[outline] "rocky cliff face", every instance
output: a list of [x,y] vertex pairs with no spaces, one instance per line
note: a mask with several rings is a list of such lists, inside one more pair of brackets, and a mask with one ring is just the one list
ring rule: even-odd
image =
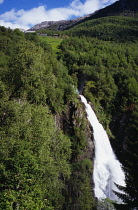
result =
[[108,16],[112,15],[116,15],[120,13],[125,13],[124,16],[126,13],[126,11],[131,13],[134,12],[134,13],[138,11],[138,0],[119,0],[121,1],[116,1],[115,3],[100,10],[94,12],[94,13],[78,18],[70,20],[51,21],[45,21],[36,25],[28,30],[29,31],[35,31],[43,29],[47,29],[51,30],[60,31],[67,29],[75,25],[81,23],[79,22],[87,21],[87,20],[96,18]]
[[67,23],[67,21],[66,20],[62,20],[60,21],[45,21],[36,25],[30,29],[28,30],[31,31],[35,31],[43,29],[49,28],[54,25],[56,26],[54,27],[58,29],[59,27],[59,30],[62,25],[66,25]]
[[29,31],[35,31],[43,29],[47,29],[51,30],[51,29],[59,31],[64,30],[67,28],[68,28],[76,24],[77,23],[78,23],[82,20],[90,16],[91,15],[86,15],[88,16],[85,16],[78,18],[70,20],[66,20],[54,21],[45,21],[41,23],[37,24],[33,27],[28,30]]
[[[70,161],[71,169],[71,175],[69,179],[65,180],[66,184],[66,190],[63,192],[66,198],[67,206],[71,205],[70,206],[69,209],[75,210],[80,209],[86,209],[87,204],[88,205],[88,209],[92,209],[95,204],[94,197],[94,193],[93,191],[94,187],[93,178],[92,180],[93,172],[94,149],[93,135],[93,131],[91,126],[87,118],[84,105],[80,100],[68,103],[67,107],[66,107],[65,111],[59,114],[55,114],[55,120],[56,124],[64,133],[65,134],[70,137],[71,143],[71,148],[72,152]],[[81,208],[82,206],[83,200],[84,198],[84,202],[85,208]],[[66,202],[62,209],[67,209],[66,206]],[[88,198],[87,200],[85,199]]]
[[67,105],[66,112],[62,113],[62,115],[56,114],[55,116],[55,120],[56,124],[63,132],[71,137],[77,136],[76,137],[76,141],[71,143],[76,145],[74,146],[78,148],[78,150],[81,150],[80,155],[79,153],[73,154],[73,159],[76,161],[82,160],[82,159],[86,158],[92,161],[93,163],[94,151],[93,132],[92,128],[87,118],[87,113],[86,115],[84,104],[81,102],[77,102],[79,103],[74,102]]

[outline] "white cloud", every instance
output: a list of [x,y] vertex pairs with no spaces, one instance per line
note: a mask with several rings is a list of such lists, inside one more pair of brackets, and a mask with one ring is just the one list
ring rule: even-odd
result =
[[2,20],[0,20],[0,24],[1,26],[5,26],[5,27],[13,29],[17,28],[21,28],[27,30],[28,28],[28,26],[16,23],[8,22],[9,21],[6,22]]
[[5,0],[0,0],[0,4],[2,4],[4,1]]
[[102,0],[102,5],[109,5],[115,2],[115,0]]
[[[33,9],[25,11],[24,9],[16,11],[17,10],[13,9],[0,15],[0,25],[2,25],[6,27],[15,28],[20,28],[27,29],[36,24],[45,21],[64,20],[71,19],[71,17],[77,17],[92,13],[96,10],[97,10],[103,7],[108,4],[108,5],[115,2],[117,0],[87,0],[83,3],[79,0],[73,0],[69,6],[60,8],[54,8],[49,10],[43,5],[36,8],[31,8]],[[1,3],[4,0],[0,0]]]

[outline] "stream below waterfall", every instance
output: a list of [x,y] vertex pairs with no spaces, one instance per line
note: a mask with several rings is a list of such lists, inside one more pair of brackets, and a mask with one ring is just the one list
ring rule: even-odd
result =
[[95,198],[96,196],[99,200],[101,199],[110,198],[110,199],[115,201],[119,201],[118,197],[115,195],[113,191],[115,191],[119,192],[119,190],[114,183],[118,184],[122,186],[125,186],[125,176],[120,163],[117,159],[114,153],[110,144],[110,142],[106,132],[103,127],[99,122],[93,110],[84,97],[84,96],[80,95],[81,99],[81,101],[85,104],[86,114],[87,112],[87,117],[93,129],[94,142],[95,148],[94,168],[93,175],[93,179],[95,187],[94,188]]

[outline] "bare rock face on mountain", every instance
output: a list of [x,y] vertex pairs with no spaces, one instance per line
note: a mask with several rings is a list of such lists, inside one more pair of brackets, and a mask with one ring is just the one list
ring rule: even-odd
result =
[[47,29],[57,31],[61,31],[70,28],[75,25],[81,23],[81,22],[93,19],[102,17],[118,15],[118,14],[131,15],[138,11],[138,0],[121,0],[117,1],[111,5],[99,10],[94,12],[94,13],[78,18],[70,20],[51,21],[45,21],[36,25],[30,29],[28,30],[31,31],[35,31],[43,29]]
[[70,20],[66,20],[54,21],[45,21],[36,25],[30,29],[28,30],[31,31],[35,31],[43,29],[48,29],[58,31],[64,30],[69,27],[70,27],[84,19],[90,16],[91,15],[86,15],[88,16],[85,16],[78,18]]
[[54,25],[56,29],[57,27],[57,29],[61,27],[59,26],[66,25],[67,20],[66,22],[66,20],[62,20],[60,21],[45,21],[41,23],[37,24],[33,27],[30,29],[28,30],[31,31],[35,31],[43,29],[48,28]]

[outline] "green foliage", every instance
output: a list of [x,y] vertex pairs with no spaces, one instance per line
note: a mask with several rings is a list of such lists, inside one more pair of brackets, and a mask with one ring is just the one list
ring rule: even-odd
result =
[[1,113],[1,148],[0,152],[1,154],[1,197],[2,201],[1,208],[8,209],[14,202],[22,209],[26,208],[29,209],[42,209],[51,206],[57,206],[59,209],[63,201],[61,194],[61,190],[63,187],[63,180],[70,175],[70,168],[68,162],[70,158],[70,140],[59,131],[56,129],[52,116],[47,107],[32,105],[25,103],[14,102],[10,101],[1,105],[0,115]]
[[[95,104],[98,100],[104,109],[112,111],[114,105],[113,104],[120,90],[123,81],[120,81],[120,85],[116,82],[117,78],[121,79],[120,75],[127,75],[127,77],[133,77],[137,78],[137,55],[137,46],[133,44],[125,45],[127,44],[115,44],[110,42],[100,41],[96,39],[78,38],[70,38],[62,42],[60,47],[61,51],[61,56],[64,62],[67,66],[69,70],[69,74],[73,76],[75,73],[78,79],[78,84],[82,84],[84,79],[85,90],[84,91],[87,96],[89,100],[93,101]],[[137,80],[134,83],[135,88],[131,88],[134,90],[137,92]],[[134,101],[134,93],[132,94],[128,89],[129,94],[129,98],[130,98],[131,93]],[[129,85],[129,89],[133,85],[128,81]]]
[[[108,17],[85,21],[67,31],[59,32],[60,36],[67,39],[62,40],[52,37],[41,37],[36,34],[24,34],[17,29],[13,30],[0,27],[0,120],[0,135],[1,139],[0,158],[1,182],[0,189],[1,209],[46,209],[50,210],[57,209],[88,210],[95,209],[95,205],[97,205],[97,209],[114,208],[108,199],[95,204],[93,193],[93,185],[91,177],[92,173],[92,161],[88,159],[85,153],[87,145],[86,122],[84,113],[79,113],[78,109],[73,105],[77,106],[75,90],[78,88],[87,98],[93,105],[98,117],[110,134],[112,144],[119,158],[123,164],[126,177],[126,187],[122,189],[126,194],[117,194],[126,203],[125,208],[130,208],[137,207],[137,191],[138,187],[137,176],[137,167],[138,157],[136,149],[137,148],[138,124],[138,50],[137,43],[138,39],[137,16],[119,16],[108,16]],[[55,32],[51,30],[44,30],[40,32],[52,36]],[[59,116],[59,122],[55,123],[55,113]],[[73,38],[66,38],[71,35]],[[62,130],[57,127],[57,123]],[[56,25],[52,27],[55,29]]]
[[[48,51],[45,45],[41,42],[39,47],[39,41],[36,45],[32,42],[24,40],[19,40],[16,45],[12,45],[12,57],[8,57],[9,52],[1,52],[2,56],[1,69],[1,74],[2,92],[7,89],[7,96],[11,99],[16,98],[29,101],[31,103],[39,104],[43,104],[47,103],[52,111],[59,111],[63,108],[64,104],[64,100],[71,100],[73,96],[73,88],[71,84],[72,83],[70,77],[68,76],[66,68],[60,63],[57,60],[53,53]],[[8,51],[9,49],[7,45]]]
[[37,39],[36,35],[26,37],[18,30],[12,31],[1,26],[0,30],[2,47],[0,52],[1,56],[0,63],[0,122],[1,127],[0,132],[1,139],[0,140],[1,145],[0,152],[0,168],[1,172],[0,179],[1,183],[0,187],[1,191],[0,196],[1,202],[0,209],[47,209],[51,210],[56,208],[61,209],[64,202],[64,197],[62,192],[65,187],[65,180],[69,178],[71,171],[69,162],[71,157],[71,143],[69,137],[64,135],[62,131],[58,128],[54,121],[54,117],[52,113],[63,111],[66,104],[74,98],[74,89],[66,69],[56,58],[52,52],[48,47]]
[[127,16],[120,15],[116,16],[110,16],[99,18],[94,19],[92,20],[88,20],[78,24],[67,31],[66,30],[66,34],[73,36],[77,36],[81,37],[81,36],[98,38],[98,39],[107,41],[124,42],[132,41],[133,42],[138,41],[137,36],[138,38],[138,30],[137,28],[138,20],[137,16],[131,17],[133,16]]
[[115,208],[113,204],[113,201],[112,201],[108,198],[100,200],[99,199],[97,206],[97,210],[115,210]]
[[43,43],[49,43],[47,44],[51,45],[52,49],[55,53],[59,52],[58,46],[59,46],[62,40],[63,39],[55,37],[43,36],[38,36],[39,38],[42,42]]
[[93,196],[91,182],[91,175],[92,165],[92,161],[88,159],[84,159],[72,164],[72,172],[71,177],[68,184],[69,191],[68,196],[66,200],[67,204],[65,206],[64,204],[64,209],[79,210],[85,210],[85,209],[89,210],[94,209],[95,205],[95,200],[94,202]]
[[126,187],[122,187],[117,185],[119,189],[121,189],[124,193],[125,194],[117,193],[118,197],[122,199],[125,204],[125,206],[121,205],[122,206],[118,205],[117,204],[116,209],[126,208],[124,209],[132,209],[138,206],[138,183],[137,178],[138,174],[137,170],[138,162],[137,150],[138,142],[138,106],[137,104],[129,106],[127,110],[125,110],[116,120],[116,121],[120,120],[120,116],[122,119],[122,115],[123,113],[123,116],[127,117],[127,120],[124,120],[123,125],[121,123],[121,128],[125,131],[118,136],[117,136],[119,140],[123,139],[120,146],[124,145],[125,148],[124,151],[121,151],[121,155],[124,154],[122,155],[128,158],[122,158],[123,163],[123,167],[126,177]]
[[[67,67],[64,66],[63,63],[57,60],[52,50],[46,42],[40,40],[36,34],[24,34],[18,30],[12,31],[1,27],[1,43],[2,47],[0,53],[1,57],[0,62],[0,120],[1,127],[0,131],[1,141],[0,139],[1,146],[0,153],[1,161],[0,165],[1,173],[0,179],[1,183],[0,187],[1,191],[0,195],[1,201],[0,208],[3,209],[55,209],[70,208],[70,203],[66,197],[67,195],[72,201],[73,195],[69,196],[70,190],[66,190],[66,186],[70,186],[71,183],[67,184],[68,180],[72,180],[75,168],[70,164],[73,160],[77,159],[80,154],[82,154],[87,144],[86,140],[86,136],[83,130],[85,127],[85,123],[81,122],[82,126],[78,128],[73,125],[73,135],[69,139],[70,134],[65,135],[57,126],[54,121],[54,114],[58,113],[62,120],[62,115],[71,102],[75,100],[76,95],[74,86],[74,82],[68,74]],[[91,187],[90,182],[91,182],[89,160],[87,164],[82,164],[84,170],[79,166],[83,179],[78,187],[77,191],[81,190],[83,193],[77,196],[77,201],[74,200],[75,207],[78,201],[83,210],[87,205],[89,210],[93,204],[92,199]],[[74,120],[79,121],[79,116],[77,120],[74,115]],[[86,177],[82,175],[86,173]],[[86,198],[89,201],[85,202]],[[89,170],[89,177],[87,174]],[[66,129],[63,131],[66,133]],[[85,167],[87,171],[85,173]]]
[[[137,207],[137,188],[138,190],[137,181],[137,160],[138,156],[136,151],[138,139],[137,138],[137,134],[138,98],[138,51],[137,44],[132,43],[136,42],[137,38],[128,34],[127,39],[122,38],[116,39],[111,39],[116,41],[115,42],[99,40],[99,37],[95,38],[79,37],[74,37],[64,40],[63,41],[60,46],[61,51],[59,55],[60,57],[68,68],[69,73],[74,80],[74,74],[77,79],[79,91],[84,93],[88,100],[91,101],[98,116],[98,117],[110,135],[113,147],[119,159],[123,163],[126,176],[126,187],[122,190],[127,194],[117,194],[126,204],[123,208],[132,208]],[[131,19],[128,18],[132,25],[132,30],[135,28],[137,20]],[[83,30],[80,30],[82,34],[87,36]],[[122,22],[119,16],[115,19]],[[74,30],[74,34],[77,32],[77,26]],[[108,17],[108,20],[114,19],[112,17]],[[94,21],[98,21],[102,23],[103,19],[99,20]],[[112,33],[114,34],[116,29],[116,26]],[[122,21],[126,21],[125,16]],[[134,42],[126,42],[126,41],[130,40]],[[120,32],[119,27],[117,32]],[[120,43],[122,41],[127,43]],[[120,185],[118,187],[122,189]],[[120,44],[117,43],[119,40]],[[85,28],[87,33],[86,26]],[[107,36],[107,40],[109,40]]]

